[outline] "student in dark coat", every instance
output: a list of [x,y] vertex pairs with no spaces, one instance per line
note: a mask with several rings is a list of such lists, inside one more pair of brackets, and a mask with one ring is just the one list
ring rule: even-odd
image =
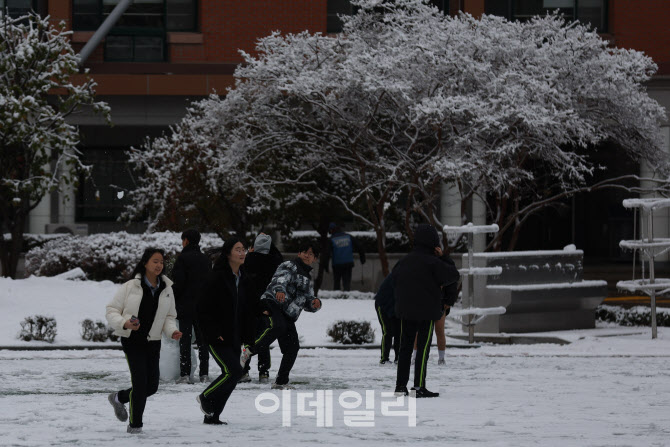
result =
[[180,377],[176,383],[191,383],[190,377],[191,369],[191,343],[193,329],[195,331],[199,357],[199,373],[200,383],[209,381],[208,375],[209,353],[198,323],[196,319],[196,303],[200,299],[205,281],[211,269],[211,263],[207,255],[202,252],[199,245],[201,235],[196,229],[188,229],[181,234],[183,250],[177,258],[172,271],[173,287],[175,298],[179,328],[183,335],[180,341]]
[[[271,236],[261,233],[256,238],[253,246],[246,258],[244,266],[250,280],[250,289],[246,299],[250,309],[251,320],[248,324],[244,339],[245,345],[252,345],[256,343],[257,328],[265,325],[264,321],[269,317],[262,314],[261,297],[270,283],[278,267],[283,261],[283,256],[272,242]],[[271,366],[270,348],[266,346],[257,349],[258,359],[259,382],[266,384],[269,380],[269,370]],[[245,366],[243,375],[239,382],[247,382],[251,381],[248,373],[250,369],[250,358]]]
[[248,311],[246,301],[246,294],[249,289],[248,276],[245,272],[243,266],[246,256],[246,250],[242,242],[236,238],[231,238],[224,243],[221,254],[206,282],[202,297],[197,306],[198,319],[205,337],[209,350],[222,372],[197,398],[202,412],[205,414],[204,423],[216,425],[225,424],[219,418],[229,397],[235,388],[242,373],[240,362],[240,350],[245,323],[248,319]]
[[421,224],[415,230],[413,250],[396,264],[391,274],[395,293],[395,310],[397,317],[401,320],[400,355],[397,374],[396,393],[408,394],[407,385],[409,377],[413,344],[416,336],[419,350],[415,364],[414,388],[417,397],[436,397],[440,394],[427,391],[425,384],[428,358],[435,322],[441,318],[446,308],[443,299],[444,288],[458,282],[459,274],[456,268],[440,259],[441,251],[439,236],[435,228],[429,225]]
[[395,300],[392,280],[392,276],[388,275],[382,283],[375,297],[375,310],[382,329],[381,355],[380,364],[385,364],[390,363],[389,355],[392,346],[394,352],[395,364],[399,359],[400,327],[400,322],[395,315]]

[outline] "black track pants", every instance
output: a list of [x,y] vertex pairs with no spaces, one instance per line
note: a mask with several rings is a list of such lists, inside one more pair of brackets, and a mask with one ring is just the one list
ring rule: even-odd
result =
[[399,354],[400,336],[400,319],[384,314],[380,306],[375,307],[378,319],[382,329],[381,352],[381,361],[389,361],[390,351],[392,347],[394,351],[394,358],[398,359]]
[[135,345],[124,343],[123,348],[127,361],[130,370],[132,387],[118,392],[118,398],[121,403],[130,403],[129,410],[129,425],[132,427],[143,427],[142,420],[147,398],[157,392],[160,376],[159,365],[161,341],[152,341],[146,343]]
[[297,357],[300,346],[297,331],[294,322],[285,315],[283,313],[276,304],[271,302],[268,304],[271,314],[262,320],[264,321],[259,328],[259,333],[251,352],[257,353],[264,349],[269,349],[270,344],[277,339],[282,354],[282,358],[276,380],[276,384],[286,384],[289,380],[289,375]]
[[191,368],[191,348],[192,332],[195,328],[196,341],[198,349],[199,363],[199,376],[208,375],[209,363],[209,351],[206,343],[197,323],[193,320],[189,319],[178,320],[179,325],[179,329],[183,334],[179,341],[180,349],[180,376],[190,376]]
[[203,395],[212,404],[215,409],[214,416],[218,417],[223,410],[229,397],[235,388],[242,373],[242,368],[240,364],[240,350],[220,344],[209,344],[209,351],[214,359],[221,369],[222,373],[204,390]]
[[427,365],[434,328],[434,321],[430,320],[412,320],[400,319],[401,328],[400,343],[400,356],[398,365],[396,387],[406,387],[409,380],[411,361],[415,337],[417,338],[417,354],[415,362],[414,381],[414,387],[425,387],[426,379]]

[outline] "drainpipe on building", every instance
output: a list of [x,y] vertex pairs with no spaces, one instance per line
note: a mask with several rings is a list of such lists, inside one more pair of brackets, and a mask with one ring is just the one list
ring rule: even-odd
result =
[[79,54],[79,65],[81,68],[91,54],[100,43],[107,35],[117,22],[121,16],[133,2],[133,0],[121,0],[84,46]]

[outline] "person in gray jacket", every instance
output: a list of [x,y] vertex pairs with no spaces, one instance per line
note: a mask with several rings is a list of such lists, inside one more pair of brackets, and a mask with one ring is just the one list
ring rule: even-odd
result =
[[295,362],[300,347],[295,323],[303,310],[310,312],[317,312],[321,307],[321,301],[314,296],[314,288],[310,273],[312,269],[311,265],[318,257],[317,245],[312,243],[306,243],[299,248],[297,259],[280,264],[261,299],[263,321],[258,330],[258,334],[253,345],[245,346],[240,357],[240,362],[243,367],[248,359],[260,350],[268,347],[273,342],[277,339],[282,355],[282,359],[276,379],[271,388],[275,389],[293,389],[288,385],[290,372]]

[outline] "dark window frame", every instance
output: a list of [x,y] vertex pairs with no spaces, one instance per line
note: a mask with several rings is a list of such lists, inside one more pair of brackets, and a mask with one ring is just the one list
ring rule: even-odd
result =
[[[597,29],[598,33],[605,33],[609,32],[609,0],[600,0],[601,4],[601,14],[602,26]],[[525,16],[519,17],[514,13],[517,0],[506,0],[506,12],[503,16],[509,20],[529,19]],[[575,3],[572,8],[574,13],[571,19],[580,21],[579,12],[579,6],[580,0],[571,0]],[[485,4],[485,13],[489,14],[490,10],[489,1],[498,3],[504,0],[488,0]],[[547,8],[550,9],[561,9],[559,8]]]
[[[48,14],[48,10],[46,0],[29,0],[31,4],[30,11],[38,14],[42,17],[44,17]],[[7,13],[9,7],[7,4],[9,0],[0,0],[0,9],[3,13]],[[14,14],[6,14],[10,17],[15,18],[20,16]]]
[[[167,34],[171,32],[198,32],[199,28],[199,0],[190,0],[192,4],[193,26],[186,28],[168,28],[168,4],[169,0],[162,0],[162,27],[126,26],[117,26],[112,29],[109,34],[111,36],[126,36],[131,38],[131,55],[130,59],[119,58],[113,59],[108,57],[109,52],[106,41],[104,45],[104,60],[111,62],[163,62],[167,60],[168,53]],[[146,36],[153,36],[160,37],[162,41],[161,47],[161,58],[156,60],[143,60],[135,58],[136,41],[138,37],[144,37]],[[76,19],[76,0],[72,0],[72,19],[74,31],[96,31],[108,15],[104,13],[103,0],[96,0],[96,7],[97,11],[89,16],[97,16],[96,25],[82,26],[78,26]]]
[[[167,25],[168,21],[168,7],[167,5],[169,0],[162,0],[163,11],[162,15],[164,26],[161,28],[166,32],[198,32],[200,24],[199,21],[199,0],[192,0],[192,9],[194,20],[194,24],[192,28],[176,29],[168,29]],[[103,12],[103,0],[97,0],[97,11],[98,23],[96,26],[86,27],[76,27],[74,18],[76,14],[75,10],[76,6],[75,4],[76,0],[72,0],[71,6],[72,6],[73,31],[95,31],[104,20],[105,16]],[[141,27],[127,27],[134,29],[141,29]]]

